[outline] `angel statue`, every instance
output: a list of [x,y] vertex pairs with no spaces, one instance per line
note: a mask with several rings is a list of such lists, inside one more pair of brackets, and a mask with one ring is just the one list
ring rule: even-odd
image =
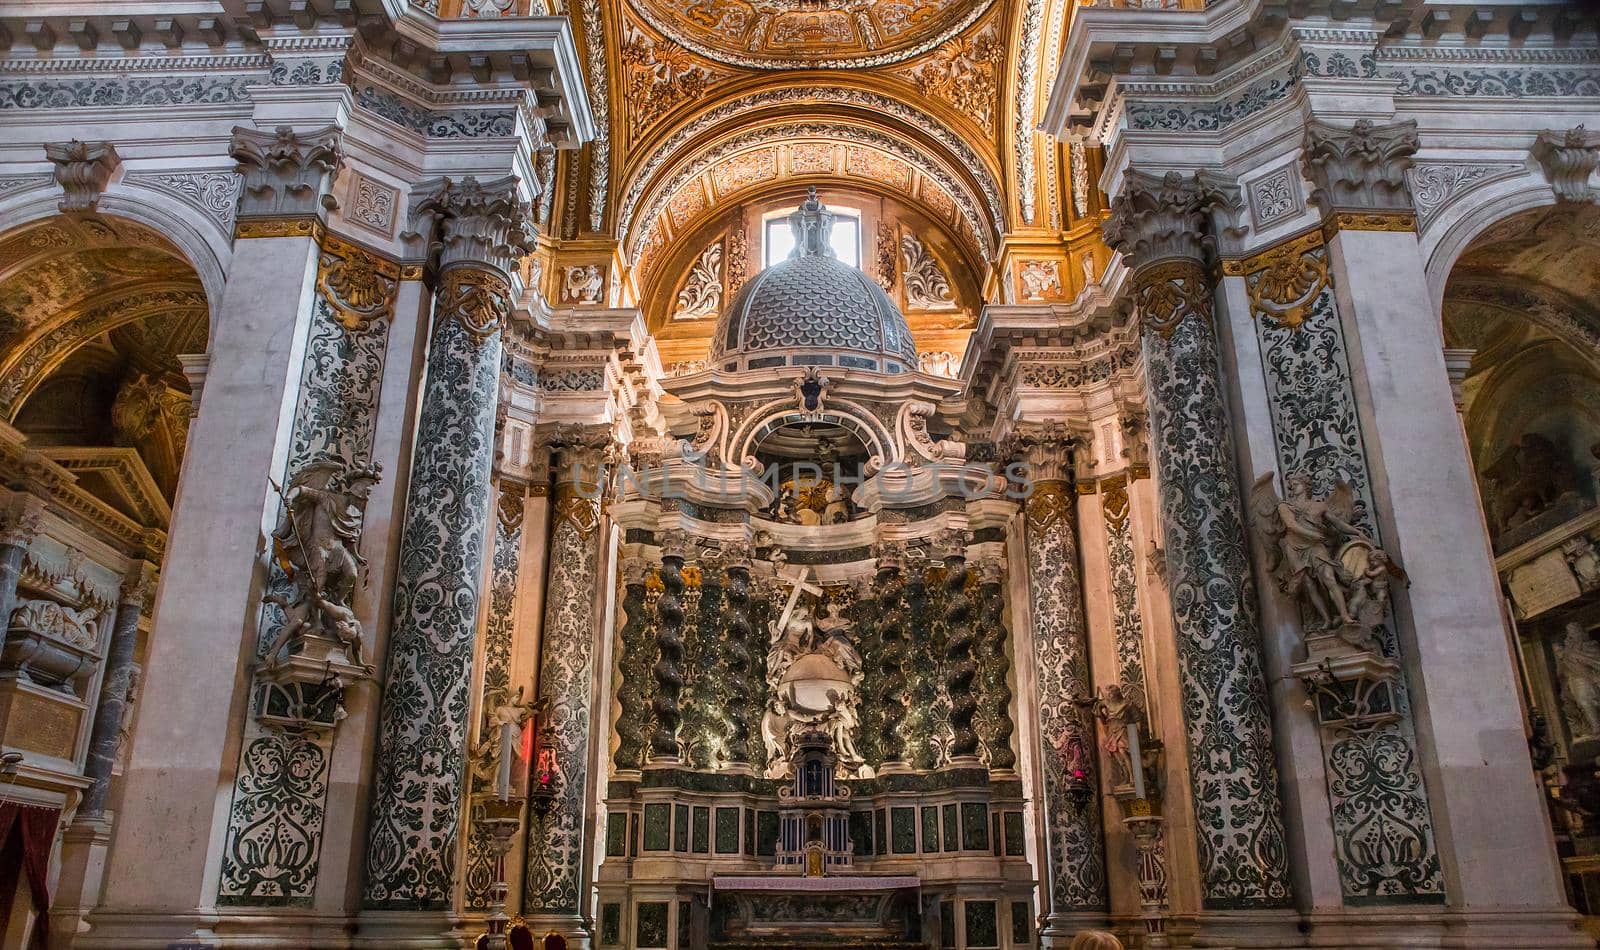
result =
[[1270,472],[1257,480],[1252,490],[1252,511],[1258,531],[1266,538],[1271,553],[1269,567],[1282,589],[1315,618],[1307,633],[1333,633],[1351,646],[1364,650],[1374,649],[1373,632],[1382,622],[1387,611],[1390,581],[1406,577],[1392,559],[1356,524],[1358,504],[1350,484],[1340,479],[1325,499],[1314,498],[1311,476],[1299,472],[1285,478],[1286,498],[1277,498]]
[[1562,690],[1567,699],[1567,717],[1578,738],[1600,736],[1600,646],[1581,623],[1570,622],[1566,625],[1563,645],[1558,650],[1559,663],[1558,668]]
[[283,514],[272,534],[275,557],[288,579],[288,590],[272,590],[263,599],[282,608],[286,619],[264,658],[269,669],[279,665],[279,653],[291,643],[310,635],[341,645],[350,664],[370,672],[363,658],[362,627],[353,610],[353,597],[367,566],[358,549],[369,491],[380,481],[381,466],[352,463],[333,455],[321,455],[302,466],[279,492],[283,502]]

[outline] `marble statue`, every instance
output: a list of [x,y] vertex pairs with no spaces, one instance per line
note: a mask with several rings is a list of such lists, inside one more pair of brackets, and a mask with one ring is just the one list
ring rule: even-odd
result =
[[1568,622],[1565,628],[1565,639],[1559,650],[1559,672],[1563,690],[1570,708],[1568,717],[1578,738],[1600,737],[1600,645],[1579,622]]
[[[840,770],[847,775],[858,775],[865,762],[855,744],[860,723],[859,688],[862,677],[862,660],[848,633],[854,622],[843,616],[840,603],[829,601],[821,618],[815,618],[810,608],[796,598],[786,614],[770,624],[771,640],[766,662],[770,700],[761,720],[761,733],[766,754],[766,777],[779,778],[789,771],[794,736],[801,731],[819,731],[830,735]],[[806,589],[804,573],[793,579],[796,592]]]
[[1351,485],[1340,480],[1324,500],[1313,496],[1311,476],[1298,472],[1285,479],[1286,497],[1278,498],[1272,486],[1270,473],[1257,480],[1252,492],[1252,507],[1258,530],[1265,536],[1271,553],[1269,566],[1279,585],[1311,618],[1307,635],[1332,633],[1351,646],[1363,650],[1373,650],[1373,631],[1381,625],[1387,612],[1390,580],[1405,577],[1397,564],[1357,525],[1357,503]]
[[1112,787],[1132,786],[1134,782],[1133,750],[1130,746],[1128,726],[1140,723],[1142,712],[1136,700],[1125,692],[1120,684],[1112,684],[1103,688],[1094,703],[1094,712],[1103,725],[1102,751],[1110,765]]
[[286,619],[263,659],[268,670],[280,664],[280,652],[301,637],[316,636],[342,647],[348,664],[371,671],[364,661],[362,627],[353,610],[354,591],[364,580],[366,564],[358,549],[368,495],[380,479],[381,469],[325,454],[304,465],[281,492],[285,510],[272,534],[275,556],[289,578],[289,590],[272,590],[263,600],[281,607]]

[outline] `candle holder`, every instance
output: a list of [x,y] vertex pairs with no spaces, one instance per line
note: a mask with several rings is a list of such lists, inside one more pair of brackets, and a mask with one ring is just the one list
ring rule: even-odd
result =
[[507,914],[506,901],[509,888],[505,871],[505,859],[521,823],[522,799],[509,798],[491,798],[483,802],[480,822],[490,835],[490,848],[494,858],[494,880],[490,887],[490,912],[486,920],[486,931],[477,942],[478,950],[506,950],[508,943],[508,928],[512,918]]
[[1161,950],[1172,946],[1165,929],[1168,912],[1168,880],[1163,829],[1165,819],[1155,812],[1154,804],[1150,799],[1137,798],[1128,802],[1123,823],[1135,840],[1141,914],[1145,929],[1142,946],[1148,950]]

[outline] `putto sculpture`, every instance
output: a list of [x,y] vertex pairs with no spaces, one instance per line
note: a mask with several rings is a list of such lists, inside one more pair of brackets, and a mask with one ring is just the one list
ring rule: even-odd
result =
[[1307,645],[1331,635],[1356,650],[1375,650],[1374,632],[1384,621],[1388,608],[1390,583],[1406,575],[1358,524],[1358,503],[1350,484],[1339,480],[1325,498],[1314,497],[1311,476],[1298,472],[1285,479],[1286,497],[1278,498],[1269,473],[1257,480],[1252,491],[1252,507],[1257,527],[1269,551],[1269,567],[1282,591],[1296,602],[1306,620]]
[[[300,468],[281,491],[284,512],[272,534],[274,556],[287,577],[288,588],[270,590],[263,600],[281,608],[285,621],[264,656],[264,668],[270,671],[294,656],[316,653],[309,659],[340,661],[365,673],[372,672],[364,657],[362,627],[354,611],[353,596],[365,577],[366,563],[358,549],[368,495],[381,478],[381,467],[352,462],[334,455],[321,455]],[[309,645],[320,641],[321,650],[306,650]]]

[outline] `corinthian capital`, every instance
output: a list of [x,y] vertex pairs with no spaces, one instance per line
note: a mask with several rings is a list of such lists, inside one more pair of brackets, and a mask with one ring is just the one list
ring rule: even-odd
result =
[[486,182],[469,175],[458,181],[445,177],[421,183],[412,191],[410,234],[425,241],[430,257],[437,252],[437,266],[442,269],[454,263],[471,262],[492,266],[507,274],[515,270],[518,259],[529,252],[534,237],[530,204],[520,198],[516,176],[506,176]]
[[1034,483],[1066,480],[1072,475],[1074,464],[1074,451],[1080,440],[1068,426],[1059,422],[1022,426],[1008,439],[1007,454],[1018,458],[1028,466],[1028,477]]
[[64,198],[57,206],[61,212],[92,212],[111,179],[122,163],[113,145],[107,142],[87,143],[74,139],[66,143],[50,143],[45,145],[46,158],[55,165],[55,180],[63,188]]
[[237,162],[235,171],[243,177],[240,217],[311,217],[334,205],[329,190],[335,173],[342,163],[341,128],[331,126],[298,134],[290,126],[280,126],[272,133],[244,127],[235,127],[229,153]]
[[1546,130],[1539,134],[1532,149],[1532,155],[1539,162],[1559,201],[1589,202],[1595,200],[1595,193],[1588,182],[1600,161],[1600,132],[1588,132],[1582,124],[1572,129],[1564,132]]
[[1310,201],[1325,213],[1337,211],[1410,211],[1413,204],[1403,176],[1419,146],[1415,120],[1379,125],[1363,118],[1347,129],[1312,119],[1308,126],[1305,147],[1308,174],[1316,186]]
[[1180,258],[1202,261],[1243,208],[1239,186],[1204,170],[1186,178],[1175,170],[1159,176],[1139,171],[1129,171],[1121,194],[1112,200],[1111,214],[1102,228],[1106,243],[1123,254],[1132,270],[1165,259]]

